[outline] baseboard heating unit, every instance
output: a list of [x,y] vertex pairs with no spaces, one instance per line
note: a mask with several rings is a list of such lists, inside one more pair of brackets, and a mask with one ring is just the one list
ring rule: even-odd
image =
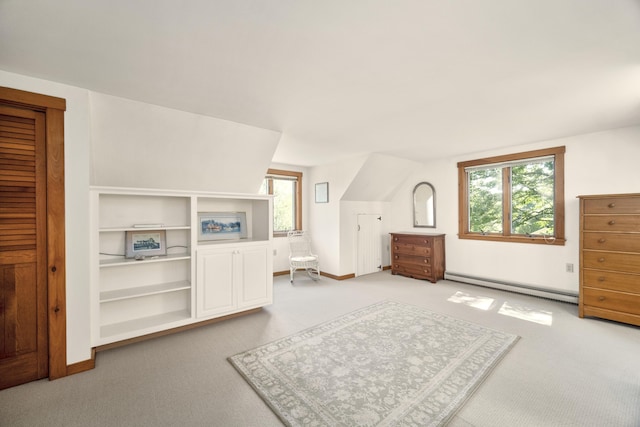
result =
[[520,293],[549,299],[578,304],[578,294],[565,291],[551,289],[518,283],[513,283],[484,278],[477,277],[446,271],[443,277],[447,280],[477,285],[497,289]]

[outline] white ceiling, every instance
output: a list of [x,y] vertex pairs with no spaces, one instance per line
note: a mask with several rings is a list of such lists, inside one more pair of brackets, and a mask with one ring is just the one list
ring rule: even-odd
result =
[[311,166],[375,151],[415,160],[444,157],[630,125],[640,123],[640,1],[632,0],[107,0],[0,0],[0,69],[77,86],[109,94],[275,130],[283,134],[273,162]]

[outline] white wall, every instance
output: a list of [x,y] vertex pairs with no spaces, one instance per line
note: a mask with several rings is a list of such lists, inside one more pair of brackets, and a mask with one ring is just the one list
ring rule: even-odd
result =
[[90,141],[89,126],[89,94],[87,90],[47,81],[5,72],[0,70],[0,85],[8,87],[66,99],[65,126],[64,132],[65,144],[65,211],[66,267],[67,337],[67,363],[70,364],[89,359],[91,355],[90,335],[89,258],[89,154]]
[[357,214],[383,214],[381,242],[382,265],[389,265],[389,253],[384,239],[390,230],[391,218],[391,206],[389,202],[393,197],[395,190],[420,164],[413,161],[375,153],[326,165],[317,166],[310,169],[311,186],[310,191],[313,199],[315,183],[329,182],[329,203],[311,204],[309,223],[318,249],[321,262],[321,270],[336,276],[344,276],[356,273],[357,253]]
[[166,108],[92,92],[90,96],[92,147],[91,185],[246,193],[256,193],[271,161],[280,137],[280,133],[219,119]]
[[[394,199],[392,226],[395,231],[431,231],[446,234],[446,271],[531,285],[578,293],[579,237],[579,205],[576,196],[588,194],[628,193],[640,191],[640,168],[637,163],[640,158],[640,126],[632,127],[560,139],[487,152],[473,154],[425,163],[423,168],[406,181]],[[565,163],[565,230],[567,242],[562,246],[458,240],[458,191],[457,162],[562,145],[566,146]],[[436,190],[436,229],[412,228],[411,193],[414,185],[421,181],[427,181],[433,184]],[[565,263],[574,263],[574,273],[566,273]]]
[[[310,205],[308,211],[308,228],[312,235],[314,245],[319,257],[321,271],[338,276],[354,273],[354,269],[343,266],[340,254],[341,249],[340,224],[340,216],[341,198],[366,160],[368,156],[362,156],[326,165],[317,166],[309,169],[309,178],[307,182],[310,194]],[[329,182],[329,203],[315,203],[315,183]]]

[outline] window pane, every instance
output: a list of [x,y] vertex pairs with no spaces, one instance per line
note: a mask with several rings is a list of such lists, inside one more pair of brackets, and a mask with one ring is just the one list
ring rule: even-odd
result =
[[512,202],[511,209],[512,216],[511,229],[513,234],[538,235],[554,235],[554,161],[550,161],[533,163],[511,167]]
[[295,194],[296,182],[289,180],[281,180],[274,178],[273,181],[273,191],[274,199],[273,203],[274,215],[274,232],[281,232],[295,229],[295,205]]
[[493,168],[473,171],[468,172],[468,186],[469,192],[468,196],[469,212],[469,232],[474,233],[502,233],[502,168]]

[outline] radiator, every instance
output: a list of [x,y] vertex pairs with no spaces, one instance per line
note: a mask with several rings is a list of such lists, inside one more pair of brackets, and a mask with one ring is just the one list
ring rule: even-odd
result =
[[560,301],[578,304],[578,294],[566,291],[557,290],[518,283],[513,283],[491,279],[476,277],[463,274],[446,271],[444,277],[448,280],[465,283],[514,292]]

